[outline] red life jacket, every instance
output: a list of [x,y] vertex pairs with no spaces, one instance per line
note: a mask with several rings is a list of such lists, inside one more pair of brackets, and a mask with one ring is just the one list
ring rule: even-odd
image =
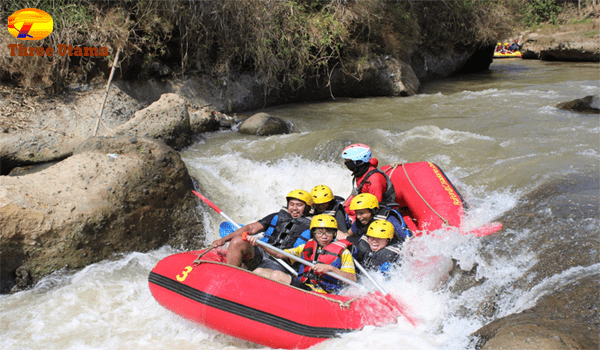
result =
[[[341,256],[344,250],[348,248],[352,243],[346,240],[340,240],[332,242],[326,246],[320,248],[316,240],[312,239],[306,243],[302,252],[302,257],[303,259],[313,263],[321,263],[331,265],[337,268],[341,268],[342,264],[342,260]],[[310,266],[300,265],[299,270],[299,275],[300,281],[304,283],[307,282],[320,286],[328,292],[338,290],[341,285],[340,281],[327,275],[319,276],[312,272]]]

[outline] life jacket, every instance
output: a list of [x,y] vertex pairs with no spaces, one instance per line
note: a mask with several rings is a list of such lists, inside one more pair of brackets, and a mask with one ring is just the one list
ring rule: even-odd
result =
[[400,213],[394,209],[384,207],[379,209],[372,218],[367,225],[364,225],[358,220],[355,222],[358,232],[353,234],[359,237],[365,236],[369,226],[373,221],[378,220],[388,220],[389,217],[392,216],[398,220],[402,227],[394,227],[396,241],[403,242],[407,238],[412,236],[411,232]]
[[377,167],[373,167],[373,169],[367,172],[363,178],[360,184],[356,185],[356,177],[353,177],[353,183],[352,196],[356,196],[361,193],[362,189],[367,182],[368,178],[375,173],[379,173],[385,177],[386,181],[386,191],[382,195],[382,199],[379,205],[386,206],[398,206],[395,202],[396,194],[393,183],[391,181],[388,175],[386,174]]
[[[331,243],[324,247],[319,247],[317,241],[311,238],[305,245],[301,257],[305,260],[314,263],[321,263],[331,265],[337,268],[341,268],[342,264],[342,260],[341,256],[344,250],[348,248],[351,244],[348,240],[338,240]],[[341,281],[327,275],[319,276],[313,272],[309,266],[303,265],[301,264],[298,270],[300,281],[304,283],[308,282],[320,286],[329,293],[338,291],[343,286]]]
[[265,238],[266,242],[280,249],[289,249],[304,244],[311,238],[310,231],[310,226],[311,218],[304,216],[294,219],[286,208],[283,208],[274,216],[265,232]]
[[[346,227],[349,228],[351,225],[347,214],[342,203],[343,203],[343,198],[339,197],[336,196],[334,202],[333,200],[333,205],[331,205],[322,213],[320,214],[324,214],[329,215],[337,219],[336,215],[338,211],[342,213],[344,215]],[[339,222],[338,225],[340,224]]]
[[357,248],[354,254],[355,258],[362,264],[365,269],[376,270],[384,272],[387,272],[392,265],[398,262],[401,256],[401,242],[395,242],[393,241],[385,247],[376,252],[373,252],[368,242],[367,236],[363,236],[355,246]]

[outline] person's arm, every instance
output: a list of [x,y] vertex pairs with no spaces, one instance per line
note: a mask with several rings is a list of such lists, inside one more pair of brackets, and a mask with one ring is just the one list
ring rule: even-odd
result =
[[313,271],[319,274],[328,272],[332,272],[355,282],[357,281],[356,277],[354,261],[350,252],[347,249],[343,251],[341,258],[342,260],[341,268],[337,268],[331,265],[321,263],[317,264],[313,267]]
[[248,232],[249,235],[253,235],[264,230],[264,226],[259,222],[255,222],[244,226],[240,228],[226,236],[220,239],[215,240],[211,244],[212,247],[217,247],[221,246],[225,244],[234,238],[241,236],[244,232]]
[[383,195],[387,188],[387,182],[384,176],[377,172],[371,175],[367,180],[361,191],[363,193],[368,193],[372,194],[377,197],[378,200],[381,204]]
[[348,228],[346,224],[346,216],[345,212],[341,210],[337,210],[336,213],[335,218],[337,222],[338,228],[338,230],[344,233],[348,231]]
[[[353,232],[351,227],[346,233],[339,230],[338,231],[336,235],[336,239],[339,240],[346,239],[350,236],[353,236]],[[352,227],[355,227],[354,224]]]
[[356,277],[355,273],[350,273],[337,268],[331,265],[321,263],[317,263],[312,269],[315,273],[320,274],[324,274],[328,272],[332,272],[338,275],[346,278],[353,281],[356,281]]

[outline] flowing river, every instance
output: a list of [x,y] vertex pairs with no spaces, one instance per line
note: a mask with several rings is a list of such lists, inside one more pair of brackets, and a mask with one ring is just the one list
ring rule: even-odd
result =
[[[600,71],[597,63],[560,63],[519,60],[495,61],[488,72],[446,79],[426,84],[417,97],[340,99],[268,108],[268,112],[293,124],[292,134],[258,138],[228,131],[199,135],[195,143],[181,153],[191,173],[200,183],[199,190],[235,220],[247,224],[279,209],[289,191],[299,188],[309,190],[317,184],[328,184],[337,195],[348,196],[351,186],[350,172],[344,167],[339,154],[346,145],[357,142],[369,144],[381,165],[406,162],[430,161],[439,164],[470,205],[466,225],[473,227],[500,220],[506,228],[492,236],[481,238],[452,234],[407,245],[405,263],[395,270],[391,281],[379,280],[387,291],[403,299],[420,322],[415,328],[401,319],[397,324],[379,328],[372,327],[318,344],[313,349],[457,349],[474,348],[469,335],[491,321],[534,307],[539,299],[584,279],[600,279],[598,204],[599,137],[600,121],[597,115],[558,110],[554,105],[600,92]],[[160,259],[179,251],[176,247],[165,247],[148,253],[135,252],[89,266],[77,273],[59,272],[43,280],[31,290],[0,296],[0,349],[259,349],[263,347],[203,328],[172,313],[155,302],[148,289],[147,274]],[[456,265],[450,277],[435,271],[419,274],[417,256],[439,256]],[[213,229],[207,243],[216,238],[221,217],[202,205],[206,226]],[[562,254],[558,264],[549,262],[547,256]]]

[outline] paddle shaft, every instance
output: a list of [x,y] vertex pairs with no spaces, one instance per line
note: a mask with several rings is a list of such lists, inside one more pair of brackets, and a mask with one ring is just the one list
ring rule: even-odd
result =
[[[312,263],[305,260],[300,257],[296,256],[262,241],[256,239],[255,243],[260,246],[274,251],[278,253],[283,255],[288,258],[308,266],[312,268],[316,265]],[[326,272],[326,274],[337,279],[350,285],[361,289],[365,289],[370,290],[364,286],[344,277],[339,275],[332,272]],[[248,232],[244,232],[241,239],[247,240]]]
[[[193,190],[192,191],[193,193],[202,200],[213,209],[236,227],[238,229],[242,227],[238,224],[226,214],[221,210],[213,203],[211,201],[201,194]],[[282,260],[280,259],[276,259],[281,265],[289,271],[296,276],[299,274],[290,266]]]
[[219,214],[234,225],[238,229],[242,227],[238,225],[238,224],[225,213],[222,211],[213,203],[208,199],[201,194],[193,190],[191,191],[202,200]]

